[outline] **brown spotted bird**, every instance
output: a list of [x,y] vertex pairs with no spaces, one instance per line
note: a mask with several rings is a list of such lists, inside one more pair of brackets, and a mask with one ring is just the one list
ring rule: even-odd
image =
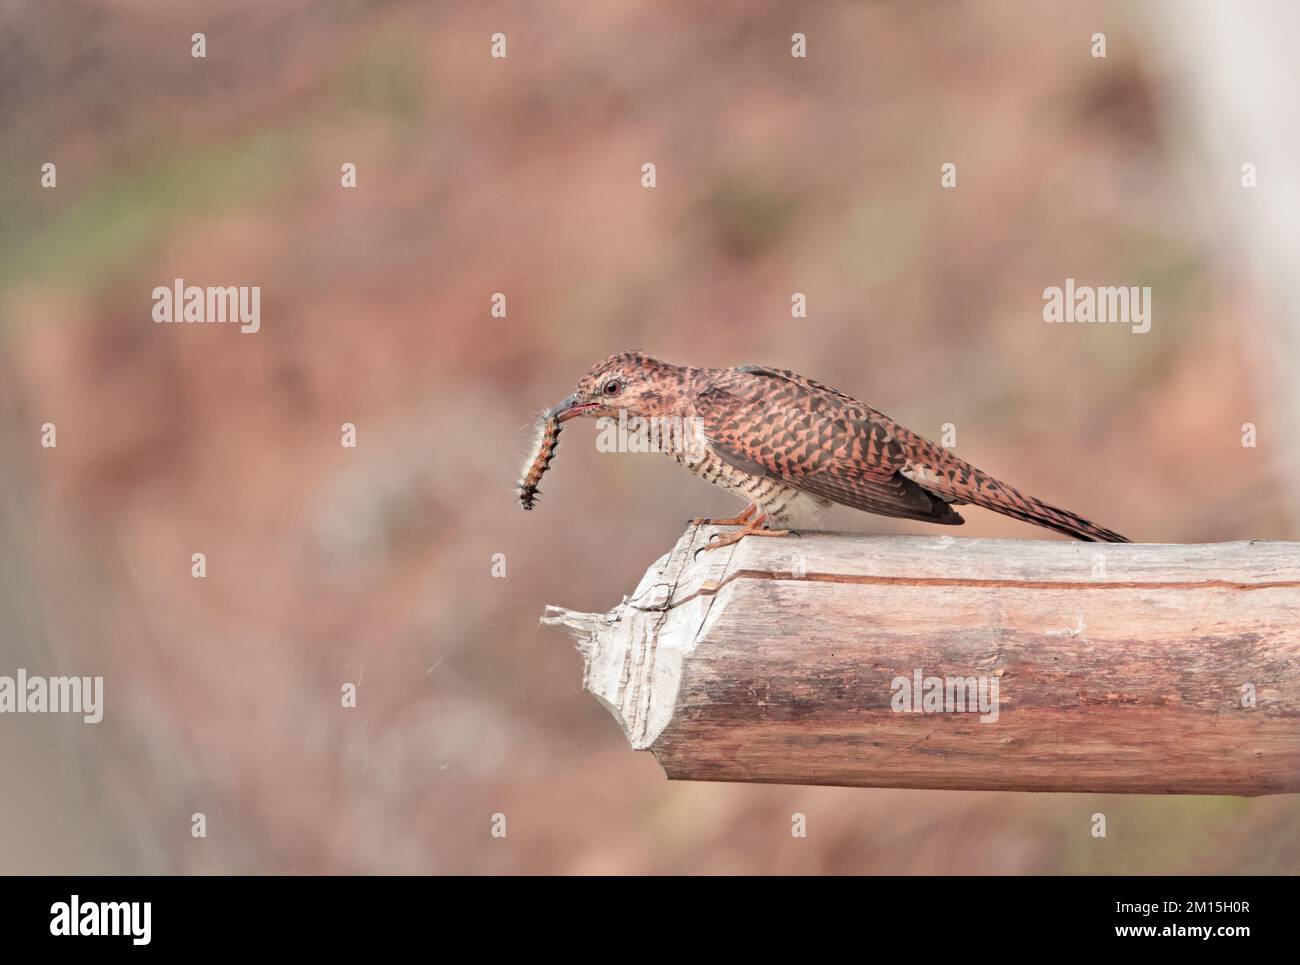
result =
[[1072,512],[1049,505],[994,478],[853,397],[815,381],[784,370],[751,365],[734,368],[698,368],[668,363],[638,352],[622,352],[597,363],[578,383],[574,392],[546,414],[555,426],[579,416],[625,416],[689,427],[689,444],[666,448],[670,456],[696,474],[743,499],[749,506],[736,517],[695,521],[742,527],[710,544],[713,549],[749,536],[783,536],[789,530],[768,527],[805,521],[834,503],[885,516],[956,526],[964,521],[954,506],[972,504],[1085,541],[1128,542],[1126,538]]

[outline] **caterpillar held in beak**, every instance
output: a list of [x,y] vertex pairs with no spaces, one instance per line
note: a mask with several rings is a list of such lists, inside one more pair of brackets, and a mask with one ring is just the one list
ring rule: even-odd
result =
[[557,448],[561,425],[558,419],[550,416],[540,423],[537,437],[534,446],[534,455],[526,465],[518,485],[521,505],[524,510],[532,510],[540,493],[538,486],[543,475],[547,470]]

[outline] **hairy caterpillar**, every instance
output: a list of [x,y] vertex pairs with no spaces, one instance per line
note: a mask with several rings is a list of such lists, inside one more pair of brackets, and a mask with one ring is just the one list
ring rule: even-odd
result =
[[523,474],[518,484],[521,504],[524,510],[532,510],[539,492],[538,485],[556,451],[561,426],[559,420],[553,417],[548,417],[540,424],[537,438],[534,445],[535,453],[530,462],[526,464]]

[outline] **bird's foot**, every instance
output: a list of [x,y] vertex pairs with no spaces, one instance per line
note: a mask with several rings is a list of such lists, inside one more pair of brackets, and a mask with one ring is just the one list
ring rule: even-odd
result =
[[712,518],[700,517],[691,519],[690,523],[697,526],[704,525],[744,525],[756,511],[755,505],[751,505],[741,513],[733,517],[721,518]]
[[706,545],[697,550],[696,555],[700,552],[735,544],[747,536],[762,536],[777,537],[789,535],[790,530],[772,530],[765,526],[766,514],[761,514],[749,521],[739,530],[726,534],[714,534]]

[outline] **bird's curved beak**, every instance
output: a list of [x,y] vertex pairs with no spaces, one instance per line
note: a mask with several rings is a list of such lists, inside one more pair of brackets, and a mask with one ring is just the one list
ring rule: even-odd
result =
[[561,423],[582,415],[586,412],[600,407],[598,403],[586,403],[580,402],[577,394],[571,394],[546,412],[547,418],[554,418]]

